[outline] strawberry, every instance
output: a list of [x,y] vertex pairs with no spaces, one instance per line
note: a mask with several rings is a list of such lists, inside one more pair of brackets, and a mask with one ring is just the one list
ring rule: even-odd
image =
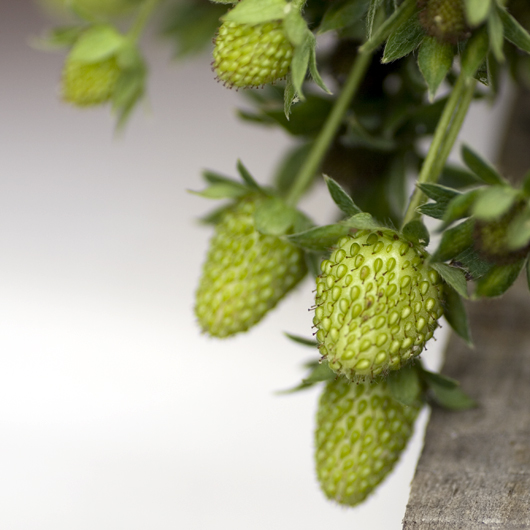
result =
[[321,353],[328,361],[330,368],[352,380],[362,381],[399,368],[421,353],[425,344],[431,337],[443,312],[441,305],[442,284],[437,272],[425,265],[427,255],[425,251],[399,236],[396,232],[387,229],[372,231],[366,230],[341,238],[328,260],[324,260],[321,265],[322,275],[317,278],[317,282],[314,324],[317,329],[316,336]]
[[255,229],[254,213],[264,197],[259,194],[250,194],[239,200],[236,205],[225,212],[216,228],[216,232],[212,240],[196,297],[196,314],[203,330],[213,336],[226,337],[247,330],[262,319],[264,315],[278,303],[280,299],[302,279],[307,271],[303,252],[293,245],[275,236],[261,234]]
[[96,63],[88,63],[82,62],[68,58],[63,69],[62,84],[62,95],[65,101],[72,103],[78,106],[90,106],[102,104],[110,100],[120,74],[120,69],[114,56]]
[[283,29],[281,21],[275,21],[254,25],[240,24],[228,21],[223,23],[218,32],[213,53],[214,60],[213,67],[219,79],[229,86],[244,87],[258,87],[285,77],[289,70],[293,54],[293,47],[287,38]]
[[323,491],[327,497],[341,504],[353,506],[362,502],[391,471],[412,434],[413,424],[420,409],[419,404],[412,406],[406,406],[394,400],[385,381],[377,383],[352,384],[343,377],[328,383],[320,399],[317,417],[317,424],[315,436],[315,455],[317,476]]
[[468,37],[469,35],[469,30],[466,23],[464,7],[464,0],[418,0],[418,5],[421,9],[420,14],[420,21],[428,34],[443,42],[455,43]]

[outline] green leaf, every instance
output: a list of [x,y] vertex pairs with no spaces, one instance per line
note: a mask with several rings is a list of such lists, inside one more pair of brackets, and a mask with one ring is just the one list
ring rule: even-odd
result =
[[375,32],[371,35],[369,39],[360,49],[361,53],[371,53],[387,40],[387,38],[405,22],[415,15],[417,9],[416,0],[404,0],[401,4],[388,19],[383,22]]
[[472,27],[476,27],[485,21],[490,11],[492,2],[491,0],[464,0],[465,11],[467,20]]
[[307,24],[298,10],[299,9],[290,9],[285,17],[283,21],[283,27],[287,37],[294,47],[302,44],[308,31]]
[[189,190],[190,193],[200,196],[204,198],[213,199],[236,198],[249,193],[248,189],[238,183],[227,183],[222,183],[214,184],[201,191],[197,191]]
[[297,214],[296,210],[287,206],[282,200],[276,197],[269,197],[262,202],[256,209],[254,216],[255,226],[257,231],[265,235],[279,236],[284,235],[293,227]]
[[[128,46],[122,49],[123,53],[118,54],[118,62],[123,69],[120,73],[112,94],[112,110],[117,113],[117,127],[120,128],[124,126],[132,111],[143,96],[145,92],[146,67],[142,59],[135,48],[133,52]],[[124,61],[124,56],[127,56],[127,61]],[[127,67],[123,67],[122,64],[127,65]]]
[[363,229],[375,229],[384,228],[379,224],[378,224],[370,213],[365,212],[361,212],[361,213],[354,215],[351,217],[340,222],[340,224],[348,227],[360,230]]
[[431,263],[430,266],[440,274],[440,275],[445,281],[448,284],[459,294],[465,298],[468,298],[467,289],[467,284],[465,276],[463,272],[459,269],[450,266],[443,263]]
[[527,246],[530,242],[530,209],[528,204],[526,204],[523,210],[519,213],[516,216],[511,222],[508,227],[506,237],[506,243],[507,247],[513,250],[521,249]]
[[434,400],[442,407],[452,410],[466,410],[477,406],[476,402],[465,393],[459,386],[451,388],[447,388],[446,386],[440,385],[431,380],[429,384]]
[[396,371],[392,371],[387,378],[388,385],[393,398],[405,406],[411,406],[417,403],[417,401],[421,393],[421,388],[420,381],[416,367],[411,365],[409,365]]
[[489,42],[487,32],[482,30],[477,30],[467,42],[466,47],[461,56],[461,72],[470,78],[473,78],[485,60],[489,49]]
[[84,63],[94,63],[102,61],[114,55],[126,42],[126,38],[113,27],[108,25],[93,26],[82,34],[76,42],[69,55],[69,60],[78,61]]
[[208,183],[213,184],[225,183],[234,184],[241,187],[240,183],[230,178],[210,170],[203,170],[202,175]]
[[473,247],[474,241],[473,235],[474,223],[474,219],[467,219],[461,223],[443,232],[441,240],[437,249],[432,256],[432,260],[435,262],[443,262],[455,257],[467,249]]
[[483,259],[477,251],[472,246],[459,254],[453,259],[452,263],[456,266],[462,267],[468,271],[468,275],[471,279],[476,280],[486,274],[494,265]]
[[313,34],[309,32],[311,36],[310,61],[309,59],[309,71],[312,78],[315,83],[324,91],[329,94],[331,94],[331,92],[325,84],[319,72],[317,67],[316,56],[316,39]]
[[494,167],[487,162],[479,155],[469,147],[465,145],[463,145],[461,154],[464,162],[468,168],[484,182],[487,184],[496,185],[503,185],[507,183],[505,179],[500,175]]
[[384,0],[370,0],[367,15],[367,40],[370,40],[372,38],[373,30],[374,23],[377,11],[382,4]]
[[506,39],[520,49],[530,54],[530,35],[524,27],[520,25],[515,18],[506,11],[507,10],[503,8],[498,10],[498,13],[504,27],[504,34]]
[[438,181],[441,184],[445,186],[459,189],[477,185],[481,180],[473,173],[464,168],[456,166],[452,164],[446,164]]
[[429,91],[429,97],[432,102],[436,92],[448,73],[452,65],[454,56],[454,48],[452,44],[439,42],[435,37],[425,37],[421,45],[418,55],[418,65],[427,84]]
[[388,63],[399,59],[414,51],[421,43],[425,36],[425,31],[421,25],[417,16],[413,16],[408,19],[390,35],[386,43],[382,60],[383,63]]
[[287,120],[289,120],[293,103],[296,103],[299,99],[292,81],[292,76],[290,72],[288,72],[286,84],[284,91],[284,114]]
[[426,381],[427,385],[430,386],[433,384],[449,389],[457,388],[460,384],[457,380],[441,374],[439,373],[429,371],[422,368],[421,373],[422,378]]
[[451,200],[447,206],[443,219],[442,229],[444,229],[455,221],[467,217],[471,215],[471,208],[478,195],[479,195],[481,190],[475,189],[457,196]]
[[418,186],[426,196],[438,202],[443,202],[448,203],[452,199],[460,194],[458,191],[438,184],[422,183],[423,184],[418,184]]
[[331,4],[329,8],[326,11],[318,29],[319,34],[334,30],[339,30],[345,27],[353,24],[364,16],[368,8],[368,2],[365,0],[338,0]]
[[307,72],[311,55],[311,50],[313,46],[313,35],[308,31],[301,45],[295,47],[291,64],[291,76],[293,85],[295,92],[300,99],[305,99],[303,95],[302,88]]
[[318,342],[315,340],[306,338],[291,334],[287,332],[284,332],[284,335],[292,341],[305,346],[316,348],[318,347]]
[[310,375],[294,388],[278,392],[280,394],[288,394],[297,392],[309,388],[315,384],[325,381],[336,379],[337,374],[330,369],[327,362],[321,362],[311,363],[310,367],[311,369]]
[[444,317],[456,333],[467,342],[468,346],[472,346],[472,339],[466,309],[461,296],[450,286],[447,283],[444,287]]
[[505,265],[497,265],[476,282],[476,289],[474,293],[474,298],[487,297],[495,297],[500,296],[506,292],[513,284],[519,275],[526,260],[523,259],[513,264]]
[[263,192],[262,188],[259,185],[247,169],[239,159],[237,162],[237,169],[240,175],[248,187],[248,188],[256,191]]
[[402,230],[402,234],[406,239],[410,241],[416,245],[420,245],[424,247],[428,246],[430,240],[430,236],[429,232],[423,222],[419,220],[414,220],[409,222],[404,226]]
[[283,20],[287,13],[289,4],[284,0],[245,0],[240,2],[222,18],[222,20],[235,22],[241,24],[255,25],[275,20]]
[[198,219],[199,223],[204,224],[213,225],[217,225],[224,217],[226,213],[233,205],[226,205],[226,204],[221,207],[216,209],[205,215],[199,218]]
[[70,26],[55,28],[43,39],[37,41],[37,46],[41,45],[45,47],[72,47],[86,29],[85,27],[77,25],[75,26]]
[[505,59],[503,51],[504,39],[504,27],[498,12],[494,9],[490,14],[487,21],[488,25],[488,33],[491,52],[492,50],[494,56],[499,62],[503,62]]
[[332,198],[337,205],[346,215],[350,217],[363,212],[356,204],[355,204],[353,200],[348,194],[335,180],[328,176],[324,174],[324,178],[328,188],[330,194]]
[[350,228],[341,224],[333,224],[331,225],[322,226],[312,228],[305,231],[285,236],[286,239],[292,243],[306,250],[320,252],[329,250],[340,238],[346,235],[350,232]]
[[482,189],[475,201],[472,210],[474,216],[479,219],[484,220],[494,220],[499,218],[509,210],[515,202],[519,194],[518,190],[504,186],[495,185]]

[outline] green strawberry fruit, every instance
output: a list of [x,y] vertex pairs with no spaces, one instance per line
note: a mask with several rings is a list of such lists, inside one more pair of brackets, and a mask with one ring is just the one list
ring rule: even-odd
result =
[[258,87],[285,77],[289,70],[293,54],[293,47],[287,38],[283,29],[281,20],[254,25],[240,24],[228,21],[223,23],[218,32],[213,53],[214,60],[213,67],[219,79],[229,86],[244,87]]
[[406,406],[392,399],[387,382],[354,384],[343,378],[328,383],[320,399],[315,437],[316,455],[315,453],[317,475],[323,491],[327,497],[345,505],[354,506],[362,502],[389,473],[397,461],[411,436],[414,422],[421,406]]
[[225,337],[247,330],[262,319],[264,315],[278,303],[280,299],[302,279],[307,271],[303,252],[293,245],[277,237],[259,233],[255,228],[254,215],[257,207],[264,198],[260,195],[252,194],[242,199],[232,208],[225,212],[216,228],[216,232],[212,240],[196,297],[196,312],[200,325],[204,331],[215,337]]
[[427,254],[424,250],[403,239],[393,230],[363,231],[341,238],[328,260],[324,260],[321,265],[322,274],[317,280],[314,324],[317,330],[316,336],[321,353],[328,361],[330,368],[349,379],[359,381],[372,379],[391,370],[396,370],[421,353],[426,342],[431,338],[443,311],[441,304],[442,285],[438,273],[425,265]]
[[62,95],[64,100],[73,104],[84,107],[97,105],[105,103],[111,98],[120,74],[120,69],[115,58],[112,57],[96,63],[87,63],[67,58],[63,71],[62,82]]
[[465,15],[464,0],[418,0],[418,4],[420,8],[420,21],[428,34],[443,42],[455,43],[468,37],[469,35],[469,30],[466,23]]

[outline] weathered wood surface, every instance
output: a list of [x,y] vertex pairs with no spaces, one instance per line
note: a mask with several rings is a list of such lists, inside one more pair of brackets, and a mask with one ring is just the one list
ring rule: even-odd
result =
[[[458,338],[452,336],[447,351],[444,373],[461,381],[462,387],[481,405],[477,409],[456,413],[434,408],[427,430],[424,448],[418,464],[403,522],[403,530],[437,530],[462,529],[501,530],[530,529],[530,296],[523,278],[504,298],[468,305],[476,348],[472,351]],[[519,180],[530,166],[530,92],[518,96],[502,150],[501,165],[506,174]]]

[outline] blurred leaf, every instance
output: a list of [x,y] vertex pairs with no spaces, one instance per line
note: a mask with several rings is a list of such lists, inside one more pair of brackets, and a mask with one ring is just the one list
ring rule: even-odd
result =
[[487,23],[490,48],[498,62],[503,62],[505,58],[503,53],[504,37],[504,26],[496,9],[492,9],[488,18]]
[[83,32],[74,45],[69,55],[69,60],[85,63],[96,63],[112,57],[126,42],[125,36],[119,33],[113,26],[107,25],[95,25]]
[[486,20],[491,8],[492,0],[464,0],[465,11],[466,13],[466,17],[470,25],[474,27],[479,25]]
[[528,204],[526,204],[522,211],[516,215],[514,219],[510,223],[507,230],[506,239],[506,243],[507,247],[513,250],[521,249],[527,246],[530,242],[530,209]]
[[294,46],[298,46],[302,44],[306,35],[308,28],[306,23],[298,9],[290,9],[285,17],[283,21],[283,27],[286,35],[289,40]]
[[470,329],[466,310],[461,296],[450,286],[447,283],[444,287],[444,316],[447,321],[455,332],[466,341],[469,346],[472,346],[471,330]]
[[504,214],[509,211],[515,202],[519,193],[517,190],[504,186],[489,186],[482,190],[478,195],[473,205],[472,212],[475,217],[482,220],[493,220],[498,219]]
[[405,406],[411,406],[417,403],[421,393],[421,388],[420,381],[416,367],[409,364],[399,370],[390,372],[387,380],[392,397]]
[[484,182],[491,185],[505,185],[506,181],[497,171],[494,167],[487,162],[468,146],[463,145],[462,150],[462,157],[468,168]]
[[328,250],[336,243],[338,239],[346,235],[350,232],[350,228],[341,224],[332,224],[334,225],[329,225],[312,228],[305,231],[285,236],[287,240],[296,245],[309,251],[314,251],[319,252]]
[[250,190],[251,189],[261,192],[263,191],[262,189],[247,169],[239,159],[237,162],[237,169],[240,175]]
[[505,38],[517,47],[527,53],[530,53],[530,35],[526,29],[517,22],[518,21],[503,8],[499,8],[498,13],[504,27]]
[[500,296],[506,292],[513,284],[519,275],[526,260],[523,259],[513,264],[505,265],[497,265],[495,266],[477,281],[474,294],[474,298],[485,297],[495,297]]
[[443,263],[431,263],[430,266],[440,274],[440,275],[445,281],[451,287],[459,294],[465,298],[468,298],[467,289],[467,284],[466,279],[464,273],[460,270],[456,268],[450,266]]
[[432,256],[432,260],[436,262],[443,262],[455,257],[468,248],[473,247],[474,241],[473,235],[474,223],[474,219],[467,219],[461,223],[443,232],[441,240],[438,247]]
[[438,404],[444,408],[452,410],[466,410],[477,406],[476,402],[471,398],[458,386],[449,389],[447,386],[437,384],[434,380],[430,380],[429,385],[434,399]]
[[326,11],[318,29],[319,34],[334,30],[339,30],[352,24],[364,16],[368,8],[368,0],[339,0],[332,3]]
[[255,25],[275,20],[282,20],[286,13],[285,8],[288,3],[284,0],[245,0],[244,2],[240,2],[223,17],[223,20],[235,22],[241,24]]
[[277,197],[268,197],[261,202],[256,209],[254,216],[255,226],[257,231],[265,235],[280,236],[285,234],[293,227],[297,214],[296,210],[286,205],[282,200]]
[[486,31],[479,29],[473,33],[472,37],[467,41],[466,46],[461,55],[461,72],[470,78],[474,77],[476,72],[484,62],[489,49],[489,43]]
[[416,245],[420,245],[424,247],[428,246],[430,239],[430,235],[426,227],[421,220],[413,220],[408,223],[403,227],[402,234],[406,239],[410,241]]
[[426,381],[429,386],[432,383],[438,386],[444,387],[448,389],[452,389],[457,387],[461,384],[456,380],[447,376],[443,375],[439,373],[429,371],[422,368],[421,372],[422,378]]
[[444,229],[455,221],[469,216],[474,202],[479,194],[480,190],[475,189],[457,196],[449,202],[443,218],[444,222],[442,228]]

